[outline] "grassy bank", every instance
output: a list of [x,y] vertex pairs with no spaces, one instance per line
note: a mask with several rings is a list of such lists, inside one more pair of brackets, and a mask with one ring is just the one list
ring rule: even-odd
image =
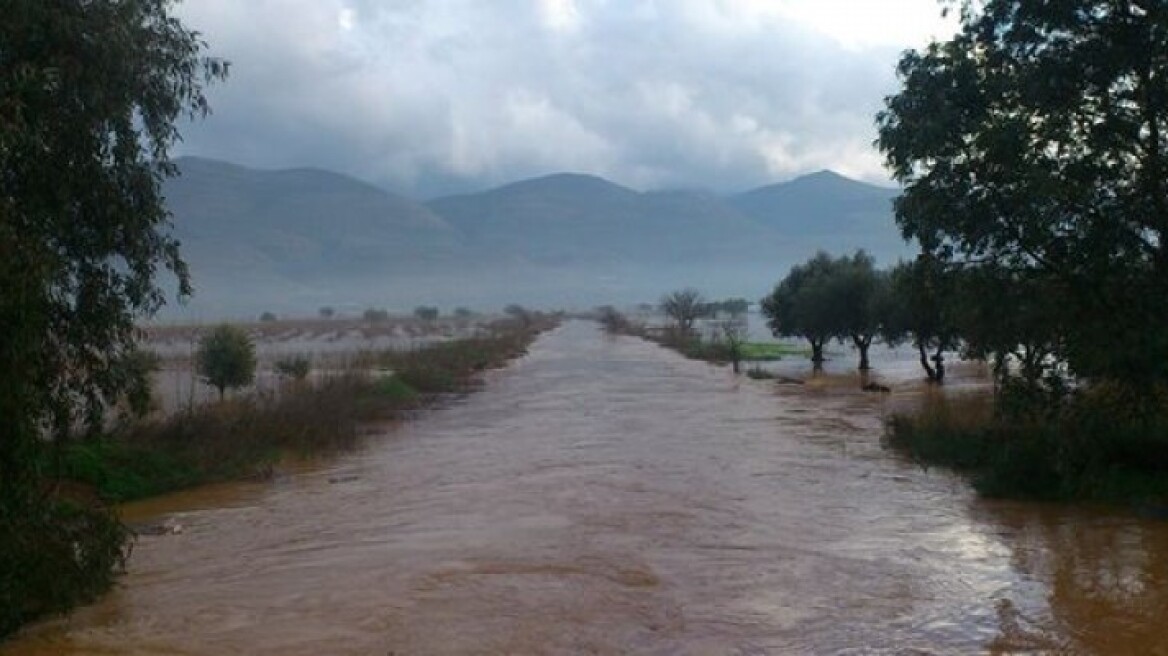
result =
[[1060,405],[1046,405],[1042,411],[1018,411],[999,399],[997,410],[991,395],[950,397],[929,396],[917,413],[890,416],[885,437],[887,445],[923,465],[936,465],[951,468],[967,476],[977,491],[984,496],[1067,501],[1073,500],[1128,504],[1159,513],[1168,508],[1168,393],[1134,395],[1117,387],[1101,386],[1080,392]]
[[310,456],[333,453],[354,446],[362,423],[400,418],[446,395],[468,391],[477,383],[476,373],[499,366],[522,354],[539,333],[554,325],[551,319],[538,318],[527,321],[503,321],[492,324],[486,335],[436,344],[419,350],[362,354],[345,370],[313,383],[291,381],[276,394],[251,396],[189,408],[163,418],[130,424],[99,437],[70,443],[59,456],[61,476],[72,488],[106,502],[123,502],[199,484],[268,475],[279,460],[287,455]]
[[810,357],[809,349],[782,343],[750,342],[743,340],[745,330],[734,330],[724,338],[720,336],[706,337],[693,330],[685,331],[673,326],[651,328],[641,323],[633,321],[611,308],[606,308],[597,318],[609,334],[620,334],[638,337],[674,350],[688,358],[719,364],[731,363],[736,359],[742,363],[754,363],[776,361],[793,356]]

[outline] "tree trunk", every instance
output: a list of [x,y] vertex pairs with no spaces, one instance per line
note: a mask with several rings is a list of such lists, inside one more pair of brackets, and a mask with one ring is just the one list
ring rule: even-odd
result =
[[927,375],[930,382],[940,382],[937,376],[937,372],[929,363],[929,358],[926,347],[923,343],[917,343],[920,363]]
[[942,350],[939,346],[932,358],[934,365],[934,381],[939,384],[944,383],[945,373],[944,359]]
[[859,370],[865,372],[870,370],[869,350],[872,340],[872,336],[866,336],[852,335],[852,339],[855,346],[860,352],[860,357]]
[[824,359],[823,353],[824,339],[809,339],[812,349],[812,357],[813,369],[817,371],[822,370]]

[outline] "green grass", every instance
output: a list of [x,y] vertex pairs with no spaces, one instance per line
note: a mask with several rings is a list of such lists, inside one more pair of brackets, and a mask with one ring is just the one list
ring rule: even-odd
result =
[[789,356],[795,356],[810,357],[811,351],[806,348],[783,343],[770,343],[748,342],[741,345],[742,359],[749,361],[777,361]]

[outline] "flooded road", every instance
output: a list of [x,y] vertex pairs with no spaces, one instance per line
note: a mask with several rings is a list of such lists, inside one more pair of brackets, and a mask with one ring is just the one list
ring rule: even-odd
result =
[[92,607],[34,628],[2,650],[2,654],[591,654],[1062,653],[1168,654],[1168,524],[1116,512],[982,501],[951,476],[898,461],[878,446],[884,397],[840,388],[781,387],[744,379],[634,339],[605,337],[592,324],[571,322],[543,338],[511,369],[492,373],[484,390],[371,440],[364,449],[315,471],[288,475],[272,483],[206,488],[128,508],[130,518],[169,516],[184,528],[180,534],[140,538],[120,588]]

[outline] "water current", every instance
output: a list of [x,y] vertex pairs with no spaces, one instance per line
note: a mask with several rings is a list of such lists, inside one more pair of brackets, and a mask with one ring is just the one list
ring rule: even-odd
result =
[[976,498],[961,479],[899,460],[880,447],[881,420],[890,403],[909,402],[921,389],[904,381],[889,398],[846,384],[786,386],[734,377],[727,369],[688,360],[643,341],[605,336],[591,323],[570,322],[539,340],[527,357],[489,376],[484,389],[399,426],[385,427],[356,453],[266,482],[199,488],[124,508],[128,521],[168,519],[181,533],[139,538],[126,575],[111,594],[70,616],[33,627],[0,649],[1,654],[664,654],[1071,653],[1168,654],[1168,523],[1117,510],[987,501]]

